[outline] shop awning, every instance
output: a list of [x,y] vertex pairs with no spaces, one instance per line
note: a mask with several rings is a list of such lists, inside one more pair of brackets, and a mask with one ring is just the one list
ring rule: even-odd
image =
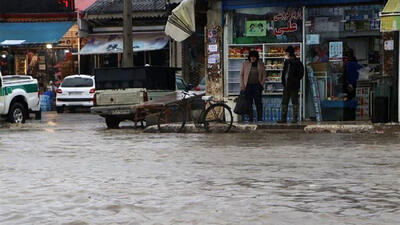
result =
[[284,0],[286,1],[278,0],[245,0],[247,1],[239,0],[223,0],[223,9],[228,10],[246,8],[269,7],[292,7],[307,6],[330,5],[346,4],[357,3],[383,3],[383,0],[305,0],[301,1],[297,0]]
[[24,45],[41,44],[45,44],[49,43],[56,44],[63,36],[74,24],[74,22],[44,22],[22,23],[0,23],[0,46],[9,45]]
[[400,29],[400,1],[398,0],[389,0],[381,13],[381,31],[399,31]]
[[194,12],[195,4],[195,0],[183,0],[173,11],[172,9],[172,14],[168,18],[167,25],[166,23],[165,33],[170,36],[176,41],[180,42],[186,39],[192,35],[195,31],[195,10]]
[[[81,55],[98,54],[104,54],[123,53],[123,39],[122,35],[100,35],[98,36],[90,36],[86,45],[81,49],[80,53]],[[153,32],[149,33],[133,33],[133,52],[150,51],[162,49],[166,46],[170,39],[162,32]]]

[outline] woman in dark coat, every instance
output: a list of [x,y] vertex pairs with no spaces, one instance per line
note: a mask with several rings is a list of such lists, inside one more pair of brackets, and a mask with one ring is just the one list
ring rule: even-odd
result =
[[253,99],[256,106],[257,112],[257,120],[262,122],[262,92],[266,77],[265,76],[265,67],[263,62],[259,59],[259,55],[257,51],[250,51],[249,53],[248,60],[244,61],[240,72],[240,89],[245,92],[246,99],[249,104],[249,121],[254,121],[253,114]]

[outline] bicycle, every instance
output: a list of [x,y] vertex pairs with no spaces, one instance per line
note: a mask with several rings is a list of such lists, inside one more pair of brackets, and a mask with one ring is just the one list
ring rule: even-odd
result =
[[[216,100],[211,96],[202,96],[202,101],[205,101],[206,106],[201,112],[197,120],[194,120],[196,127],[202,127],[208,132],[212,132],[221,131],[226,133],[230,131],[233,123],[233,116],[231,108],[222,100]],[[178,128],[178,132],[183,132],[190,113],[188,113],[191,108],[191,103],[187,97],[191,95],[188,88],[182,91],[183,97],[181,101],[177,103],[173,103],[166,106],[162,109],[159,115],[157,123],[158,129],[161,133],[166,131],[164,124],[176,124]]]

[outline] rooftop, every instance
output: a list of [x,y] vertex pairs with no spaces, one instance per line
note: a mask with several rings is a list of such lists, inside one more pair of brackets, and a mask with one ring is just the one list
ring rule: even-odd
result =
[[[103,14],[118,14],[123,12],[123,0],[97,0],[97,1],[85,10],[85,11],[88,15]],[[166,1],[164,0],[132,0],[132,11],[135,12],[158,11],[162,11],[166,10]]]

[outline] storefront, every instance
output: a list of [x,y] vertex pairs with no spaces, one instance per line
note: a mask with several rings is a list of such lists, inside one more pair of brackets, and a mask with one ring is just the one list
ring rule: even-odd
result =
[[[246,57],[249,50],[258,50],[266,66],[267,80],[264,88],[263,99],[263,121],[275,121],[280,119],[280,106],[282,94],[282,88],[281,81],[284,49],[289,45],[295,46],[298,57],[302,60],[304,64],[313,70],[321,103],[323,120],[370,120],[372,111],[372,96],[378,85],[383,90],[391,88],[382,87],[382,66],[383,43],[380,29],[379,12],[383,9],[384,1],[361,0],[337,1],[266,1],[258,0],[242,2],[233,0],[224,0],[223,4],[225,19],[224,41],[225,45],[224,61],[225,75],[225,96],[237,95],[239,91],[239,72],[241,64]],[[300,93],[302,111],[300,116],[305,120],[315,119],[314,100],[310,92],[311,88],[306,73]],[[354,83],[355,77],[350,81],[346,80],[344,74],[350,57],[354,61],[355,57],[363,67],[359,72],[358,82]],[[373,80],[380,80],[379,85]],[[349,82],[354,84],[349,88]],[[289,118],[291,113],[289,107]]]
[[56,82],[71,74],[76,73],[77,62],[72,56],[72,52],[77,50],[77,25],[73,22],[32,22],[28,23],[0,23],[0,44],[2,67],[1,67],[3,74],[16,74],[21,75],[28,74],[38,79],[41,90],[43,91],[50,81]]

